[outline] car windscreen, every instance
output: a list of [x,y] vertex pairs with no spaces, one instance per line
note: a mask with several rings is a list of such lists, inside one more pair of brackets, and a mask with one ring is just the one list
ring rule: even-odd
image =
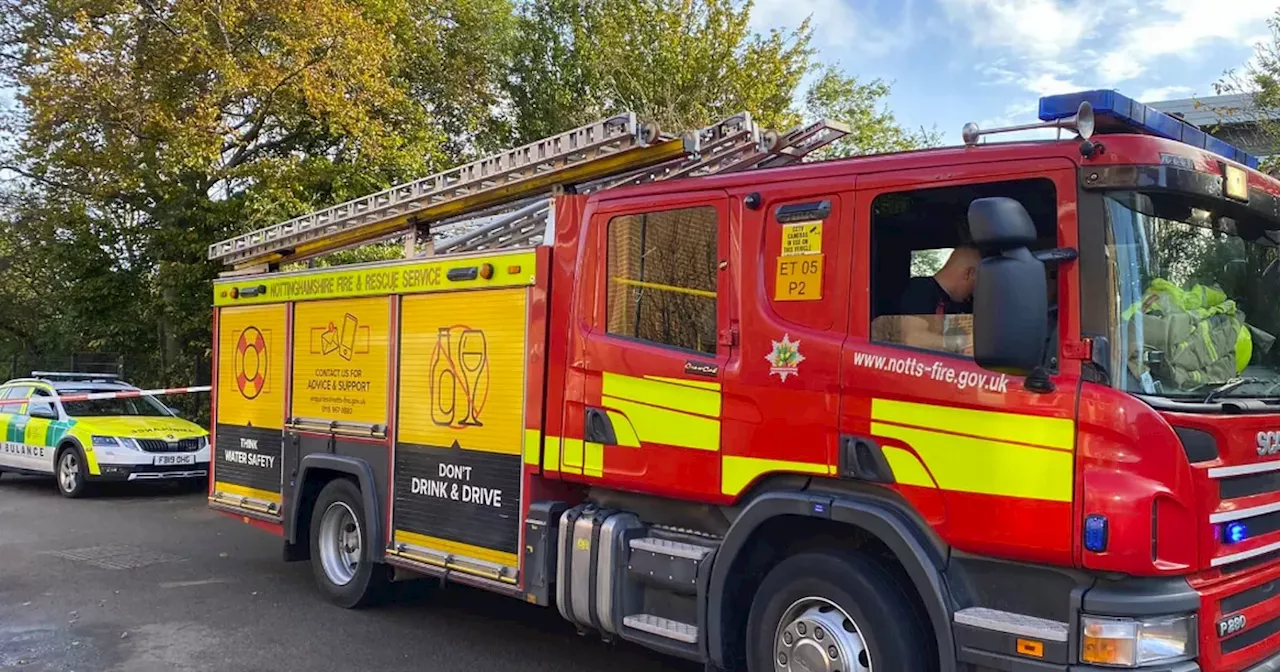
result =
[[[63,405],[67,415],[74,417],[129,416],[152,417],[172,417],[164,406],[151,397],[133,397],[127,398],[95,399],[76,401],[64,401]],[[85,393],[99,392],[103,390],[85,390],[61,389],[59,395],[73,395]]]

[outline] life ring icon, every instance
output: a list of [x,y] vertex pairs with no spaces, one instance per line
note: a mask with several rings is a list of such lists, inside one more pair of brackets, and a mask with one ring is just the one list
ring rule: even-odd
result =
[[249,326],[241,332],[235,350],[236,386],[243,397],[252,400],[261,394],[266,384],[266,374],[268,367],[268,354],[264,336],[257,327]]

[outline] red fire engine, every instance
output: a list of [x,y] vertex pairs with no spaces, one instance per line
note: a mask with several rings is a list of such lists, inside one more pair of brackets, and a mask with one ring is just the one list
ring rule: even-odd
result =
[[[214,453],[209,505],[283,536],[287,559],[310,559],[320,590],[344,608],[372,603],[395,578],[428,575],[555,607],[575,627],[729,670],[1153,670],[1280,671],[1280,347],[1280,183],[1257,171],[1257,160],[1193,127],[1109,90],[1043,98],[1037,127],[1058,129],[1058,140],[985,143],[994,130],[965,127],[965,146],[823,162],[799,160],[845,131],[825,122],[780,135],[762,130],[745,114],[695,133],[670,136],[628,114],[213,245],[209,257],[233,267],[215,283]],[[400,237],[407,241],[404,260],[331,267],[298,264],[341,248]]]

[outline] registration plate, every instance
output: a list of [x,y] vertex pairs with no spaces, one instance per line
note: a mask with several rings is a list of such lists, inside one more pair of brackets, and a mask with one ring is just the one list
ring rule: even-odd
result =
[[155,465],[160,466],[183,465],[193,465],[195,461],[195,455],[188,454],[186,455],[160,455],[155,457]]

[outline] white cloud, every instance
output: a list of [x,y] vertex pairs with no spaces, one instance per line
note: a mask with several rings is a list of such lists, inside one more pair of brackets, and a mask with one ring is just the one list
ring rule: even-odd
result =
[[1276,10],[1276,0],[1230,0],[1226,3],[1203,0],[939,0],[948,18],[964,32],[972,49],[1001,58],[999,69],[983,73],[987,80],[999,83],[1019,83],[1025,90],[1044,95],[1064,92],[1074,82],[1087,82],[1083,88],[1108,87],[1138,79],[1170,59],[1193,59],[1200,51],[1223,42],[1235,45],[1258,41],[1259,29]]
[[879,17],[856,9],[850,0],[755,0],[749,24],[756,33],[767,34],[771,29],[780,28],[795,29],[805,18],[809,18],[814,32],[814,46],[825,52],[853,52],[880,56],[909,47],[915,41],[914,6],[915,0],[904,0],[896,5],[898,15],[893,22],[881,21]]
[[1145,89],[1141,92],[1137,98],[1138,101],[1146,103],[1159,102],[1190,97],[1194,92],[1193,87],[1175,85]]

